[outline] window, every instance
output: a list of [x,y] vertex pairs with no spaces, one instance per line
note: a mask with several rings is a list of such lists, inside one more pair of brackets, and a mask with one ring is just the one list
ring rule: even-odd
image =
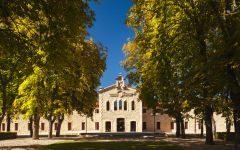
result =
[[132,110],[135,110],[135,102],[133,100],[131,104],[133,104],[131,106]]
[[110,109],[110,102],[108,100],[106,103],[106,110],[109,111]]
[[160,124],[161,126],[160,122],[157,122],[157,130],[160,130]]
[[125,119],[123,118],[118,118],[116,119],[117,123],[117,132],[124,132],[125,130]]
[[85,130],[85,122],[82,122],[82,130]]
[[95,122],[95,130],[99,130],[99,122]]
[[117,110],[117,101],[114,101],[114,110]]
[[2,131],[5,131],[5,123],[2,123]]
[[120,100],[119,103],[119,110],[122,110],[122,100]]
[[143,122],[143,125],[142,129],[145,130],[147,129],[147,123],[145,122]]
[[41,130],[44,130],[44,123],[41,123]]
[[54,123],[54,130],[57,130],[57,127],[58,123]]
[[124,101],[124,110],[127,110],[127,101]]
[[95,113],[99,113],[99,109],[95,109]]
[[185,129],[188,129],[188,122],[185,122]]
[[146,113],[147,110],[144,108],[143,109],[143,113]]
[[136,132],[136,121],[131,121],[130,124],[130,131],[132,132]]
[[28,130],[32,129],[31,128],[31,123],[28,123]]
[[170,128],[173,129],[174,129],[174,122],[171,122]]
[[68,129],[69,131],[72,130],[72,123],[70,122],[68,122]]
[[105,122],[105,132],[111,132],[111,123],[112,122],[109,121]]
[[18,131],[18,123],[15,123],[15,131]]

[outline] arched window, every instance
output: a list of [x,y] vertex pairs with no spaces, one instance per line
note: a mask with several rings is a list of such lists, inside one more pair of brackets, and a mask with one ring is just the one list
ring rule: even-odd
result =
[[110,104],[108,100],[106,103],[106,110],[109,111],[110,109]]
[[127,101],[124,101],[124,110],[127,110]]
[[135,110],[135,102],[133,101],[132,100],[131,105],[132,110]]
[[118,100],[114,101],[114,110],[117,110],[117,101]]
[[119,100],[119,110],[122,110],[122,100]]

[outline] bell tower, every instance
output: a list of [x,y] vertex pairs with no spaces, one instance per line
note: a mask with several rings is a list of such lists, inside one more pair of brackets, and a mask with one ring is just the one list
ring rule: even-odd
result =
[[119,90],[123,90],[125,86],[124,79],[121,73],[119,73],[117,78],[116,79],[116,88]]

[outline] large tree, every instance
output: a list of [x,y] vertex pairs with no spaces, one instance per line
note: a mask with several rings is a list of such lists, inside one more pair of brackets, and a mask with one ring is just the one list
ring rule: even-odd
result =
[[[212,123],[213,110],[217,108],[217,97],[226,87],[231,91],[230,95],[233,101],[235,113],[235,118],[238,118],[239,84],[239,61],[236,60],[240,57],[238,52],[239,34],[237,30],[239,26],[239,13],[238,9],[239,1],[226,1],[182,0],[144,1],[136,0],[130,10],[127,21],[127,25],[132,27],[133,31],[135,32],[135,36],[133,40],[128,42],[124,49],[128,58],[124,62],[124,66],[129,72],[129,76],[134,82],[138,84],[140,92],[147,97],[150,94],[146,91],[151,91],[152,96],[157,96],[160,101],[168,104],[174,99],[181,104],[181,101],[174,94],[183,97],[183,102],[187,101],[191,108],[201,110],[205,120],[206,129],[206,144],[213,144]],[[237,119],[235,119],[236,141],[240,142],[238,129],[239,125]],[[147,101],[152,101],[150,97]]]
[[[216,26],[221,36],[219,38],[221,42],[218,42],[219,47],[218,48],[218,54],[216,58],[218,59],[217,63],[222,64],[219,70],[224,81],[219,83],[226,87],[230,92],[230,97],[232,101],[234,121],[235,133],[235,149],[238,150],[240,149],[240,108],[240,97],[239,70],[240,63],[239,60],[240,55],[239,51],[240,47],[239,45],[240,35],[239,31],[240,21],[240,13],[239,8],[240,4],[239,0],[229,0],[217,1],[209,0],[208,2],[212,9],[215,17]],[[217,47],[217,44],[214,45]]]
[[[77,0],[72,1],[68,0],[59,1],[51,0],[41,0],[39,1],[4,1],[1,4],[1,10],[2,14],[1,19],[2,22],[1,27],[2,31],[7,32],[8,30],[22,40],[25,47],[20,49],[19,51],[27,52],[27,55],[19,55],[27,59],[21,62],[27,65],[27,70],[24,74],[23,81],[19,88],[19,95],[15,103],[15,108],[20,108],[22,113],[23,111],[27,117],[33,116],[34,131],[33,138],[38,140],[38,132],[39,128],[38,124],[40,117],[44,116],[52,122],[51,116],[54,111],[47,104],[54,104],[62,101],[60,105],[56,105],[56,107],[61,106],[66,103],[66,112],[73,108],[79,112],[86,113],[88,109],[94,109],[91,107],[85,107],[95,102],[97,96],[95,91],[99,83],[100,78],[105,68],[106,51],[100,44],[96,44],[91,40],[87,40],[88,36],[87,29],[92,26],[94,19],[94,13],[89,7],[89,1]],[[11,38],[10,34],[6,34],[5,40]],[[64,100],[56,95],[63,95],[66,99]],[[1,46],[7,43],[2,42]],[[20,68],[18,71],[22,71]],[[79,106],[73,104],[79,104]]]

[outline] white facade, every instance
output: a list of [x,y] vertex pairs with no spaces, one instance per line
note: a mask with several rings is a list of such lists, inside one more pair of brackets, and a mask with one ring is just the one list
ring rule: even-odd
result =
[[[120,132],[125,132],[129,133],[136,132],[150,132],[163,133],[174,134],[176,131],[176,124],[174,123],[174,119],[165,114],[156,113],[154,116],[151,109],[148,109],[142,106],[142,102],[138,99],[138,95],[137,90],[129,86],[125,85],[123,76],[119,75],[116,79],[116,83],[110,86],[103,88],[99,90],[99,100],[96,108],[91,119],[74,111],[72,115],[65,115],[65,118],[62,124],[61,133],[63,135],[69,134],[92,133],[102,133],[109,132],[113,133]],[[189,117],[184,121],[186,126],[185,129],[185,134],[200,134],[201,132],[199,121],[194,115],[193,110],[188,113]],[[11,127],[11,131],[16,131],[19,135],[24,134],[26,135],[29,134],[28,120],[22,120],[22,116],[20,119],[16,119],[12,121]],[[226,130],[225,118],[224,118],[219,115],[214,114],[215,128],[216,132],[225,132]],[[42,118],[41,117],[40,124],[40,134],[48,134],[48,121]],[[6,131],[6,124],[7,123],[3,122],[2,127],[2,131]],[[55,130],[55,122],[52,129]]]

